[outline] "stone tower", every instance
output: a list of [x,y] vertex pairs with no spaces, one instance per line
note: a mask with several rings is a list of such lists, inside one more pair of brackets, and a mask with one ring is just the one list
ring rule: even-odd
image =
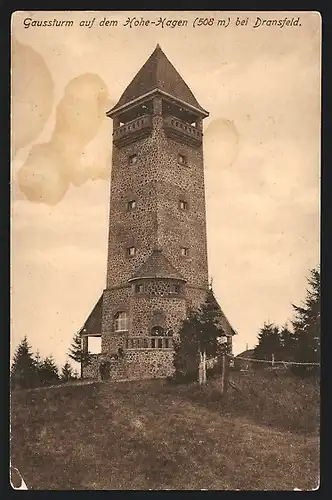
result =
[[113,150],[111,180],[108,252],[106,289],[98,303],[101,327],[101,350],[104,357],[114,360],[111,372],[115,378],[148,378],[169,376],[173,369],[172,336],[177,333],[189,307],[198,308],[204,300],[208,287],[206,224],[203,153],[203,119],[209,115],[200,105],[187,85],[158,45],[152,54],[125,90],[117,103],[107,114],[113,121]]

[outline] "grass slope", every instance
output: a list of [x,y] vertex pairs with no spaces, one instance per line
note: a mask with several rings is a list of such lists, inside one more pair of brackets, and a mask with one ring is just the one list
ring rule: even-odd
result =
[[[219,398],[218,381],[213,381],[203,389],[195,385],[178,387],[152,382],[139,383],[97,384],[29,391],[14,392],[12,396],[12,436],[11,451],[12,463],[20,470],[29,489],[122,490],[194,489],[225,490],[273,490],[312,489],[317,487],[319,472],[319,444],[317,432],[318,415],[307,411],[306,429],[304,413],[309,401],[318,407],[318,387],[307,386],[299,392],[298,384],[295,403],[280,382],[271,380],[267,383],[242,377],[237,382],[244,392],[240,394],[230,392],[226,399]],[[295,409],[290,420],[283,418],[285,408],[281,411],[280,402],[282,398],[287,406]],[[297,413],[298,417],[298,432],[294,432],[296,427],[294,417]],[[264,396],[257,389],[266,384]],[[271,403],[276,400],[278,411]],[[279,410],[279,422],[275,415]],[[293,384],[303,383],[297,380]]]

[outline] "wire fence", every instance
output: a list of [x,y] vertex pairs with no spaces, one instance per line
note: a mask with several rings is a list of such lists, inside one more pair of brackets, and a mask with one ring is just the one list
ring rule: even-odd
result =
[[320,366],[320,363],[308,362],[301,362],[270,360],[262,360],[253,358],[249,358],[227,354],[227,356],[234,360],[241,360],[250,362],[255,363],[268,363],[269,365],[273,364],[274,365],[280,364],[286,367],[287,367],[287,365],[316,366]]

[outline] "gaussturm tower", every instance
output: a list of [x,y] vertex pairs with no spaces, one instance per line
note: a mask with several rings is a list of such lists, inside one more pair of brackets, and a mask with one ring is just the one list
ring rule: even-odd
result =
[[[170,376],[173,371],[173,340],[189,308],[197,308],[204,302],[208,288],[208,275],[203,150],[203,119],[209,115],[200,105],[187,85],[158,45],[155,50],[125,90],[117,103],[106,115],[113,120],[113,148],[110,195],[110,206],[106,288],[80,333],[86,349],[89,336],[101,336],[101,352],[84,371],[84,376],[94,376],[98,373],[100,361],[109,361],[111,379],[138,379]],[[233,332],[225,317],[224,328],[230,336]]]

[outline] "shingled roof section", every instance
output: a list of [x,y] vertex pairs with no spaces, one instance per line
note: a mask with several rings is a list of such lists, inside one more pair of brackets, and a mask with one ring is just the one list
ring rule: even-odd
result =
[[85,322],[81,331],[81,335],[88,334],[101,334],[102,312],[103,293],[99,299],[97,303],[95,305],[92,311]]
[[165,278],[186,281],[182,276],[170,262],[163,254],[161,250],[155,249],[148,259],[146,261],[132,277],[127,281],[131,281],[142,278]]
[[149,58],[139,71],[123,93],[118,102],[107,114],[113,114],[117,109],[154,90],[159,90],[169,94],[173,97],[190,105],[206,115],[209,115],[199,104],[188,86],[180,75],[168,59],[158,44]]
[[208,292],[208,300],[215,306],[218,311],[219,309],[220,319],[220,325],[223,329],[226,336],[232,336],[236,334],[235,330],[233,329],[226,316],[222,310],[217,300],[214,295],[213,290],[210,288]]

